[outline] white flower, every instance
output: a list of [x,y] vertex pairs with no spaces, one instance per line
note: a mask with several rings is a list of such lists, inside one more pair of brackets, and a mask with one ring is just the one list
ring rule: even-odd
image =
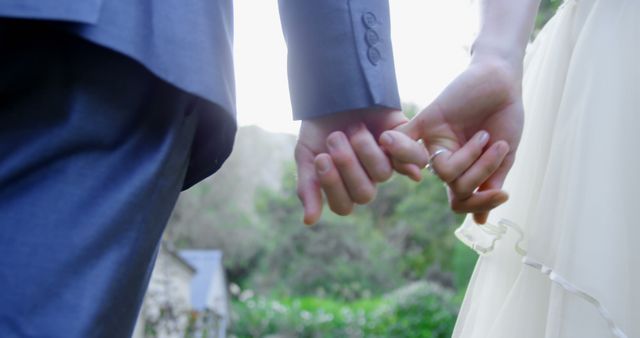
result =
[[302,311],[300,315],[303,320],[310,320],[311,318],[312,317],[310,312],[306,311]]
[[236,296],[240,294],[241,290],[241,289],[237,284],[233,283],[232,282],[229,286],[229,290],[232,295]]
[[243,290],[239,297],[240,301],[244,302],[245,301],[253,297],[254,296],[254,292],[251,290]]

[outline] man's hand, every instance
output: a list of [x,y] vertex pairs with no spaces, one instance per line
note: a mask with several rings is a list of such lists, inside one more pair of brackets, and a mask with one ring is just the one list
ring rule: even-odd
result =
[[[513,164],[517,147],[521,136],[523,125],[523,108],[521,94],[521,73],[520,69],[498,59],[483,59],[477,56],[468,68],[452,82],[434,102],[408,123],[400,126],[395,130],[404,132],[413,139],[423,139],[431,154],[440,149],[448,150],[434,159],[434,168],[440,178],[448,184],[451,207],[456,212],[473,212],[476,222],[481,223],[487,222],[488,210],[507,200],[505,195],[501,197],[501,188],[508,172]],[[487,131],[490,136],[490,140],[478,160],[471,163],[459,151],[467,142],[474,142],[473,137],[480,131]],[[395,144],[385,144],[388,137],[399,138],[403,137],[391,131],[383,134],[380,141],[393,158],[411,162],[411,158],[402,154],[407,151],[402,149]]]
[[[381,133],[407,123],[407,119],[402,112],[385,109],[363,110],[344,112],[302,122],[295,153],[298,176],[297,191],[304,208],[304,223],[313,224],[319,220],[323,205],[322,192],[324,190],[330,209],[340,215],[347,215],[352,211],[354,204],[363,204],[372,200],[376,193],[376,183],[386,181],[392,174],[392,166],[387,156],[379,146],[377,140]],[[418,164],[407,163],[400,169],[407,175],[416,180],[421,179],[419,163],[426,163],[427,156],[424,147],[411,140],[404,140],[408,143],[401,147],[411,154]]]

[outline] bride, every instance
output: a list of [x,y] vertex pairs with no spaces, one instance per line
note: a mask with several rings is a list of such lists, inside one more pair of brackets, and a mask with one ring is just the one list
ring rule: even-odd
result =
[[[635,212],[640,203],[639,157],[640,131],[640,0],[567,0],[537,37],[525,58],[522,91],[525,125],[516,160],[503,188],[511,193],[510,200],[493,211],[487,223],[485,213],[475,214],[476,223],[470,217],[456,232],[457,236],[481,255],[469,285],[453,337],[548,337],[640,337],[640,255],[636,250],[640,229]],[[482,2],[482,28],[474,46],[474,53],[492,53],[517,56],[525,48],[511,41],[506,30],[528,33],[535,6],[522,6],[529,1],[486,0]],[[459,95],[473,95],[475,87],[449,87],[436,101],[443,100],[445,108],[448,92],[461,88]],[[420,132],[434,154],[433,133],[423,128]],[[433,120],[437,109],[427,109],[416,119]],[[514,10],[515,6],[528,7],[528,12]],[[518,88],[520,81],[516,80],[511,87]]]
[[[448,185],[452,209],[473,213],[456,232],[457,237],[481,255],[467,290],[453,336],[467,338],[539,338],[640,337],[640,254],[637,250],[640,232],[636,214],[640,199],[640,80],[640,0],[566,0],[524,55],[540,0],[480,0],[481,24],[469,67],[449,85],[437,99],[410,122],[381,135],[380,141],[398,169],[407,163],[424,164],[425,159],[409,149],[409,139],[422,139],[431,154],[428,165]],[[476,140],[472,135],[485,130],[491,137],[482,154],[467,154],[476,162],[460,161],[460,152]],[[489,217],[487,211],[503,202],[501,187],[510,193],[509,201],[494,209]]]
[[523,85],[523,95],[526,114],[524,131],[516,162],[504,186],[511,194],[510,201],[495,210],[487,225],[476,225],[470,218],[455,232],[458,237],[481,254],[469,286],[453,337],[640,337],[640,256],[635,250],[640,228],[634,213],[640,202],[640,181],[635,177],[640,170],[640,161],[637,156],[640,143],[640,64],[640,0],[567,0],[537,37],[526,57]]

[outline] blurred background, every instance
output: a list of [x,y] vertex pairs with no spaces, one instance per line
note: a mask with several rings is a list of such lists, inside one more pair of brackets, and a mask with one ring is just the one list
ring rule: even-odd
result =
[[[453,231],[463,218],[450,212],[442,184],[430,175],[418,185],[398,175],[381,185],[374,203],[357,209],[354,215],[344,218],[326,212],[317,226],[307,227],[302,224],[302,210],[295,193],[295,169],[292,156],[298,127],[291,119],[286,73],[286,48],[280,28],[277,1],[239,0],[235,2],[235,50],[239,119],[240,127],[232,155],[218,173],[182,194],[165,233],[134,336],[139,337],[271,337],[450,337],[477,255],[454,238]],[[476,11],[469,0],[424,1],[393,1],[391,5],[392,36],[398,81],[405,112],[411,116],[428,104],[467,64],[469,47],[477,24]],[[553,15],[561,0],[543,0],[537,23],[537,30]]]

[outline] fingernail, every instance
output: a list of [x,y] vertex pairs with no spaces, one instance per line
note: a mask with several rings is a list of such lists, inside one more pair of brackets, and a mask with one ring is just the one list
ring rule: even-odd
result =
[[508,151],[508,148],[504,143],[500,142],[495,145],[495,151],[498,155],[502,156],[504,154]]
[[500,195],[495,199],[493,204],[492,205],[494,208],[508,201],[509,197],[506,193]]
[[309,215],[305,215],[303,218],[303,222],[306,226],[311,227],[313,227],[315,224],[314,220]]
[[393,144],[393,137],[388,133],[383,133],[380,138],[380,141],[382,145],[384,145],[389,146]]
[[340,148],[341,142],[341,135],[339,132],[338,134],[332,135],[331,134],[328,140],[328,145],[330,149],[332,149],[336,150]]
[[321,174],[325,174],[326,173],[330,170],[331,166],[328,159],[326,158],[319,158],[316,163],[318,172]]
[[508,201],[510,197],[508,193],[505,191],[503,191],[504,194],[503,197],[504,195],[503,200],[504,202]]
[[478,141],[479,144],[484,144],[488,141],[489,137],[489,136],[488,132],[484,131],[480,131],[482,132],[479,132]]

